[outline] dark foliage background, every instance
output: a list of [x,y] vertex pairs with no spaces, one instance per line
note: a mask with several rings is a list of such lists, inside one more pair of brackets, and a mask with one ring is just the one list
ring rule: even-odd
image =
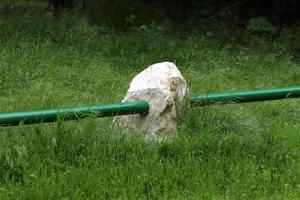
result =
[[179,25],[196,24],[214,20],[229,21],[237,25],[246,25],[246,24],[250,18],[260,17],[264,17],[272,23],[276,25],[281,25],[297,21],[300,17],[300,1],[296,0],[267,0],[263,1],[255,0],[233,0],[229,1],[221,0],[192,0],[188,1],[178,0],[125,0],[121,1],[117,0],[90,0],[87,2],[88,6],[88,11],[91,21],[97,23],[103,20],[119,27],[122,26],[123,28],[127,25],[133,22],[137,24],[153,22],[161,22],[162,19],[168,19],[178,26]]
[[237,25],[245,25],[250,18],[260,17],[264,17],[274,24],[280,25],[297,21],[300,17],[300,0],[266,0],[262,1],[258,0],[190,0],[188,1],[178,0],[96,0],[49,0],[49,6],[57,15],[64,8],[72,9],[75,7],[87,8],[88,13],[90,20],[94,23],[102,23],[103,21],[112,25],[123,28],[131,24],[140,24],[152,22],[159,22],[166,19],[177,25],[182,25],[202,23],[208,20],[216,20],[229,21],[234,23]]

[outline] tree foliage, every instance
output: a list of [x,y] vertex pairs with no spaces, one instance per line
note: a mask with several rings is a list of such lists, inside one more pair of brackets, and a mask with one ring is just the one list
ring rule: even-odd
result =
[[119,25],[128,23],[128,17],[135,16],[136,22],[141,23],[142,21],[161,20],[161,17],[166,17],[177,24],[181,24],[189,22],[198,22],[204,19],[209,19],[230,20],[238,24],[246,24],[250,18],[263,17],[275,24],[279,24],[288,23],[300,19],[300,1],[296,0],[267,0],[263,1],[255,0],[233,0],[229,1],[221,0],[192,0],[188,1],[176,0],[125,0],[121,1],[117,0],[89,0],[89,9],[90,17],[93,21],[100,20],[110,21],[113,24]]
[[49,4],[49,6],[52,10],[55,15],[57,15],[59,14],[61,10],[65,8],[70,9],[74,8],[75,5],[79,3],[83,4],[82,5],[82,8],[85,8],[86,4],[86,0],[48,0]]
[[272,24],[279,25],[296,21],[300,18],[300,1],[296,0],[267,0],[263,1],[257,0],[193,0],[186,1],[180,0],[93,0],[49,0],[49,4],[55,14],[59,13],[63,8],[71,9],[76,5],[81,4],[83,8],[87,3],[88,11],[88,15],[91,21],[95,23],[100,23],[105,22],[120,27],[125,27],[131,24],[138,25],[151,22],[160,22],[165,19],[169,20],[178,25],[201,23],[206,20],[216,20],[229,21],[238,25],[246,25],[251,18],[256,18],[261,17],[271,22]]

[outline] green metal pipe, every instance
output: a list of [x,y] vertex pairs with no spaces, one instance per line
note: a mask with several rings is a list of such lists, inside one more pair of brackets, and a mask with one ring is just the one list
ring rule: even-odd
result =
[[125,103],[109,104],[97,105],[71,108],[53,109],[32,111],[22,112],[4,113],[0,114],[0,126],[13,126],[21,124],[32,124],[41,123],[52,122],[56,121],[60,119],[65,120],[75,120],[90,117],[101,117],[121,115],[136,114],[143,114],[148,112],[149,108],[149,104],[145,101],[138,101],[136,102]]
[[296,98],[300,97],[300,86],[295,87],[279,88],[268,89],[246,90],[234,92],[229,92],[211,93],[195,95],[190,98],[191,105],[194,106],[206,106],[214,104],[225,104],[242,103],[262,101],[275,100],[291,98]]
[[[53,122],[60,119],[65,120],[73,120],[91,117],[101,117],[134,114],[144,114],[148,112],[149,108],[149,104],[145,101],[113,104],[107,104],[72,108],[54,109],[21,112],[5,113],[0,114],[0,126],[12,126],[22,124],[31,124]],[[271,89],[247,90],[235,92],[231,92],[211,93],[195,95],[190,98],[190,102],[192,106],[204,106],[216,104],[244,103],[249,102],[264,101],[300,97],[300,86],[298,87],[279,88]]]

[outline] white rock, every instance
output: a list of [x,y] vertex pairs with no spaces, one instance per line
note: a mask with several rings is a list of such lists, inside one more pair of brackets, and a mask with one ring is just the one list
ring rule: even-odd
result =
[[154,64],[149,67],[136,76],[132,81],[125,97],[122,102],[129,102],[141,100],[145,100],[149,103],[150,107],[148,115],[143,116],[141,115],[130,115],[115,117],[114,121],[123,128],[131,129],[132,131],[140,133],[146,131],[146,138],[157,138],[157,136],[172,136],[177,134],[177,118],[180,111],[185,107],[188,93],[187,83],[174,63],[168,62],[164,62],[162,63]]

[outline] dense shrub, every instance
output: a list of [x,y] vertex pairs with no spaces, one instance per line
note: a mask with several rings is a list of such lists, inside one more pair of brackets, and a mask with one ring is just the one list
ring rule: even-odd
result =
[[205,0],[200,1],[194,0],[187,1],[177,0],[126,0],[122,1],[114,0],[90,0],[88,3],[88,11],[91,21],[95,22],[104,21],[121,28],[134,24],[134,25],[149,22],[161,22],[163,18],[170,20],[178,26],[179,25],[193,24],[201,23],[206,20],[214,20],[229,21],[238,25],[246,26],[250,18],[264,17],[274,24],[278,25],[295,21],[299,19],[300,15],[298,11],[300,7],[300,2],[296,0],[284,1],[286,0],[268,0],[264,1],[254,0],[230,0],[232,1],[218,0],[211,1]]
[[88,4],[88,15],[91,22],[95,24],[103,23],[103,22],[107,24],[112,25],[121,29],[125,29],[131,26],[136,26],[141,25],[146,23],[148,24],[163,18],[164,14],[161,6],[158,2],[152,1],[154,2],[145,2],[138,0],[125,0],[121,1],[117,0],[90,0]]
[[277,34],[277,30],[275,26],[271,23],[264,17],[259,17],[257,18],[251,18],[249,21],[248,26],[247,24],[247,29],[252,32],[264,33],[268,33],[273,35]]
[[86,5],[86,0],[48,0],[49,4],[49,8],[51,8],[54,14],[54,15],[58,15],[62,9],[66,8],[71,9],[75,7],[76,5],[81,4],[81,7],[84,9]]

